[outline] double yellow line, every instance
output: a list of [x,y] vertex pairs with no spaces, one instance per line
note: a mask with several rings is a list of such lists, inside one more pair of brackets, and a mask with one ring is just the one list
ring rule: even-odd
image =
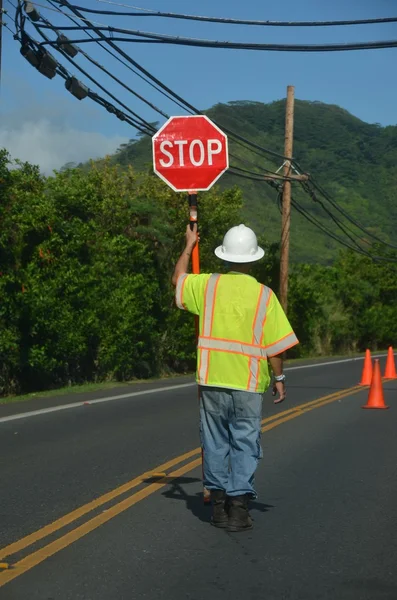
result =
[[[196,448],[191,451],[177,457],[141,475],[69,513],[31,534],[5,547],[0,550],[0,566],[5,568],[0,574],[0,587],[13,580],[83,537],[131,507],[158,491],[173,481],[201,465],[201,448]],[[266,432],[315,409],[357,393],[365,389],[361,386],[354,386],[317,399],[313,401],[297,406],[262,420],[262,432]],[[88,514],[113,501],[137,487],[146,484],[146,486],[114,504],[105,511],[98,514],[51,542],[32,552],[12,565],[8,564],[10,558],[83,517]],[[175,470],[170,470],[178,465],[183,465]],[[148,481],[157,479],[148,485]]]

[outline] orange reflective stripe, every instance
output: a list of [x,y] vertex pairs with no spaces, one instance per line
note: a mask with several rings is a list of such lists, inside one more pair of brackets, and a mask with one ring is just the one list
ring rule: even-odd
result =
[[[220,276],[218,275],[215,281],[214,288],[212,294],[213,294],[212,301],[211,321],[210,325],[209,336],[211,336],[212,332],[213,323],[215,306],[216,300],[216,295],[218,284],[219,284]],[[211,290],[208,291],[211,292]]]
[[291,332],[276,342],[266,347],[266,351],[269,357],[275,356],[285,351],[299,342],[294,332]]
[[260,340],[256,340],[256,325],[258,320],[258,316],[259,310],[261,306],[261,302],[263,295],[265,287],[261,285],[260,292],[257,304],[254,318],[252,328],[253,332],[252,337],[252,344],[256,343],[255,342],[255,340],[258,344]]
[[[266,319],[268,306],[272,292],[267,286],[261,286],[261,289],[257,304],[256,311],[253,323],[253,328],[252,343],[256,342],[257,346],[261,344],[263,336],[264,327]],[[259,385],[259,358],[251,358],[249,364],[249,374],[247,387],[247,391],[255,392]]]
[[262,347],[255,345],[232,341],[233,340],[220,340],[216,338],[202,337],[200,336],[198,343],[198,348],[202,349],[233,353],[260,359],[267,359],[267,351]]
[[201,349],[200,352],[200,361],[198,375],[199,382],[200,384],[204,384],[208,381],[208,377],[209,355],[209,351],[206,349]]
[[186,308],[184,304],[183,303],[183,294],[184,288],[188,274],[181,274],[177,280],[176,293],[175,297],[177,306],[181,309],[186,310]]
[[260,343],[263,344],[265,332],[265,325],[268,312],[267,311],[268,307],[270,303],[271,297],[272,299],[273,292],[270,288],[266,304],[266,309],[262,325],[261,338]]
[[264,347],[257,344],[253,344],[231,339],[214,337],[210,336],[200,336],[200,338],[198,338],[204,342],[208,340],[216,342],[222,342],[234,344],[238,344],[246,346],[250,348],[264,348]]
[[[205,291],[204,312],[202,327],[202,335],[199,339],[203,336],[209,337],[211,336],[214,313],[216,294],[217,287],[219,282],[220,276],[219,274],[212,274],[207,283]],[[200,361],[198,373],[200,383],[204,384],[208,382],[210,353],[208,348],[200,348]]]
[[250,376],[249,383],[247,389],[247,391],[251,392],[255,392],[257,389],[259,382],[259,359],[255,358],[250,360],[250,366],[249,364],[250,372]]
[[248,391],[251,385],[252,371],[251,373],[252,357],[249,358],[248,371],[248,379],[246,388]]
[[205,384],[208,384],[209,373],[209,369],[211,357],[210,351],[207,351],[207,364],[205,378]]
[[219,281],[220,275],[216,274],[212,274],[207,283],[205,291],[205,295],[204,314],[202,326],[202,335],[210,337],[211,333],[215,302],[215,295],[217,286]]
[[257,313],[253,328],[253,340],[258,344],[260,344],[262,339],[264,327],[266,319],[268,306],[271,298],[272,292],[268,287],[262,285],[262,290],[258,304],[259,304]]

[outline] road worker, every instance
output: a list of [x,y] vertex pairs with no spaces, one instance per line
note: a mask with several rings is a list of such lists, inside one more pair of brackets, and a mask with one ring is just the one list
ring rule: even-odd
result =
[[230,532],[238,532],[252,529],[252,522],[248,510],[249,498],[256,498],[254,476],[261,453],[260,440],[261,430],[262,396],[270,384],[269,363],[274,376],[273,393],[276,403],[282,402],[286,395],[282,355],[287,349],[299,343],[274,292],[249,275],[250,265],[264,256],[264,250],[258,246],[256,234],[244,225],[233,227],[226,233],[222,245],[216,248],[215,255],[230,266],[228,274],[188,274],[190,257],[197,241],[197,224],[192,231],[188,225],[186,232],[186,245],[175,267],[172,281],[176,288],[176,302],[178,307],[199,316],[199,335],[197,351],[197,378],[200,394],[200,431],[203,450],[204,486],[210,491],[213,510],[211,522],[216,527],[225,528]]

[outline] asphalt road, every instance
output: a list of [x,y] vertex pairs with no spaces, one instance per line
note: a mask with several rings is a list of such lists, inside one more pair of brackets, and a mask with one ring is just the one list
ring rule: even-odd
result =
[[[63,410],[24,415],[16,420],[6,420],[13,411],[8,407],[0,407],[0,547],[9,549],[0,555],[11,567],[0,572],[0,600],[58,600],[213,599],[370,600],[397,600],[397,435],[397,382],[384,383],[388,411],[361,411],[369,391],[356,388],[363,361],[297,367],[288,372],[288,401],[276,407],[268,394],[264,403],[263,459],[257,473],[258,499],[253,503],[254,531],[231,535],[208,526],[210,510],[202,504],[198,444],[198,413],[196,388],[187,379],[142,386],[147,393],[108,401],[109,391],[53,400],[52,405]],[[49,409],[50,401],[39,401],[14,407],[14,413]],[[134,387],[116,389],[114,395],[135,393]],[[86,504],[99,498],[95,506]]]

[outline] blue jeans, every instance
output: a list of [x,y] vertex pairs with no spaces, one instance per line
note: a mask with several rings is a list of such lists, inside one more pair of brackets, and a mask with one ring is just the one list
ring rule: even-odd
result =
[[235,496],[247,494],[256,497],[254,486],[254,475],[259,459],[263,456],[260,444],[262,404],[262,394],[205,386],[200,386],[200,427],[201,441],[204,452],[204,484],[207,489],[218,489],[225,490],[228,496]]

